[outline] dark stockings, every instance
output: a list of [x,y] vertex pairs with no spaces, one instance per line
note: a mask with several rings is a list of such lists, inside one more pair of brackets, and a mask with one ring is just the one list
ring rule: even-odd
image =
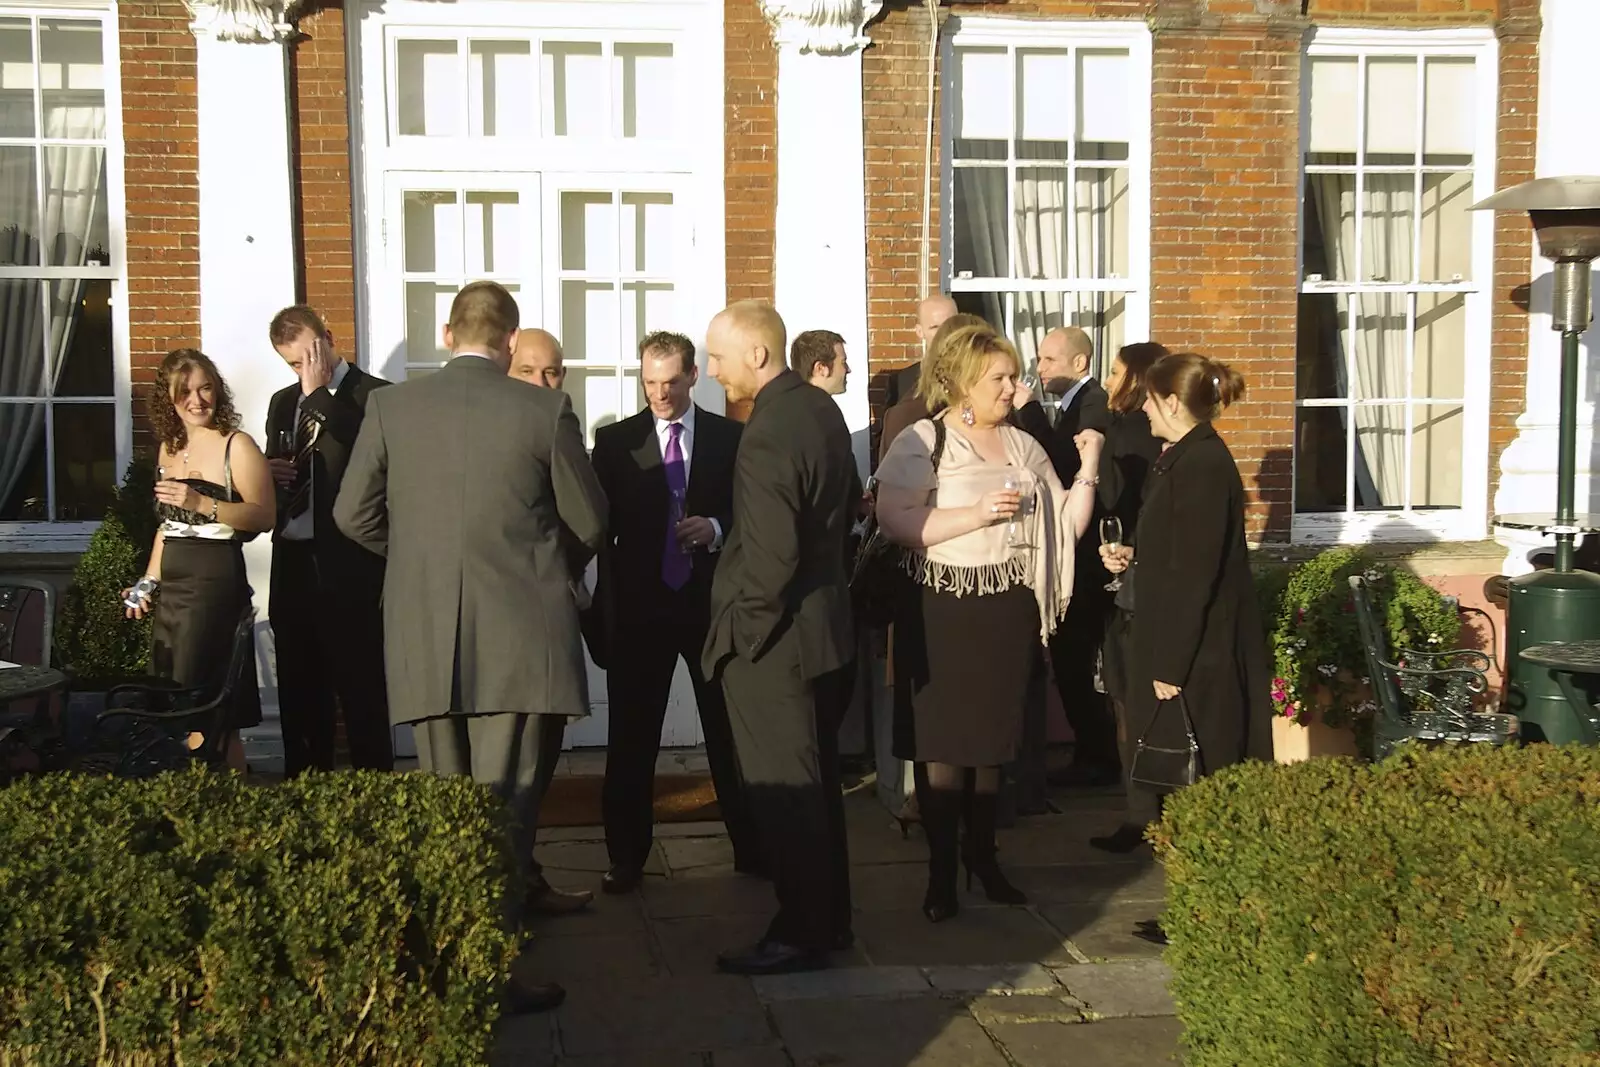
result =
[[[969,887],[974,876],[982,883],[986,896],[992,901],[1009,904],[1026,904],[1026,896],[1006,879],[996,861],[996,797],[1000,780],[999,766],[975,768],[932,762],[925,764],[925,777],[919,775],[920,803],[923,827],[929,843],[929,883],[923,913],[934,923],[955,915],[959,909],[956,887],[957,855],[967,866]],[[962,821],[966,827],[964,848],[959,831]]]

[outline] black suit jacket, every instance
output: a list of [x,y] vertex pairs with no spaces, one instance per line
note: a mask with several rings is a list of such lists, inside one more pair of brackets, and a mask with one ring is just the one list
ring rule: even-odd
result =
[[[673,603],[692,614],[685,622],[702,626],[708,623],[712,578],[721,554],[702,548],[693,552],[690,582],[674,597],[660,577],[669,511],[668,486],[655,417],[648,409],[596,431],[591,461],[609,503],[609,532],[601,551],[594,609],[600,613],[600,634],[614,637],[619,622],[649,622],[660,618]],[[695,407],[685,514],[714,519],[722,529],[724,549],[732,535],[734,471],[742,424]],[[590,631],[592,656],[595,635]]]
[[[1105,389],[1091,377],[1080,388],[1052,426],[1041,405],[1033,400],[1014,413],[1017,427],[1039,441],[1064,485],[1070,490],[1074,479],[1080,472],[1081,458],[1073,438],[1085,428],[1107,433],[1111,422]],[[1099,558],[1097,522],[1093,522],[1077,546],[1074,585],[1077,592],[1100,588],[1110,577]],[[1099,518],[1100,510],[1097,504],[1095,519]]]
[[734,482],[733,529],[714,577],[711,601],[711,626],[702,663],[708,677],[715,677],[726,659],[738,655],[755,662],[794,631],[800,675],[810,680],[842,667],[853,658],[855,647],[844,555],[839,549],[848,536],[857,500],[852,498],[852,482],[857,476],[848,429],[834,399],[787,370],[759,391],[741,439]]
[[[367,402],[373,391],[390,383],[351,365],[336,391],[323,386],[305,398],[304,408],[320,425],[310,458],[314,551],[330,574],[374,583],[381,590],[383,571],[383,559],[345,537],[332,518],[333,505],[342,485],[346,467],[367,410]],[[297,382],[276,392],[269,403],[266,427],[269,450],[280,431],[295,432],[301,387]],[[276,542],[288,520],[286,509],[280,506],[273,538]]]

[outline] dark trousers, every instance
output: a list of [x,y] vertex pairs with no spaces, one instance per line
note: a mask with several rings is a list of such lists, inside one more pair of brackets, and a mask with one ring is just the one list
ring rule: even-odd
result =
[[756,663],[737,656],[727,662],[722,679],[740,769],[746,787],[749,807],[764,847],[779,907],[767,931],[767,939],[815,951],[827,951],[851,926],[849,866],[839,764],[838,731],[848,707],[853,667],[810,680],[800,677],[793,633],[780,640]]
[[663,724],[673,677],[680,655],[686,663],[698,707],[711,776],[738,868],[756,871],[765,865],[745,801],[722,687],[706,682],[699,661],[706,637],[706,624],[667,614],[647,626],[624,625],[614,641],[619,660],[606,671],[609,708],[607,751],[602,806],[609,860],[614,867],[638,869],[644,866],[653,842],[653,783]]
[[1049,643],[1051,663],[1063,709],[1075,735],[1074,762],[1117,770],[1120,764],[1114,718],[1105,695],[1096,691],[1094,681],[1096,659],[1105,631],[1109,595],[1098,586],[1102,583],[1092,577],[1077,583],[1066,615]]
[[[463,775],[491,789],[506,802],[512,813],[514,858],[518,874],[530,888],[542,879],[541,868],[533,854],[541,804],[553,778],[559,761],[567,719],[563,716],[507,713],[482,715],[449,715],[413,723],[420,769],[440,776]],[[512,913],[520,911],[521,899],[515,893],[507,896]]]
[[383,626],[376,580],[368,590],[319,562],[312,542],[279,540],[273,545],[269,608],[276,657],[281,727],[284,741],[286,774],[292,776],[309,769],[333,770],[337,711],[342,709],[352,765],[358,769],[392,770],[394,766],[383,657]]

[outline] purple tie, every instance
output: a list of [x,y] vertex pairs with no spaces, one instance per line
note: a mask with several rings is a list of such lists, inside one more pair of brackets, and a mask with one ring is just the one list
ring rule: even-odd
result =
[[669,428],[669,440],[664,457],[665,472],[669,494],[668,524],[663,552],[662,577],[665,584],[673,590],[680,590],[688,581],[692,570],[692,559],[680,546],[676,536],[676,526],[685,518],[686,482],[685,464],[680,442],[683,429],[682,424],[674,422]]

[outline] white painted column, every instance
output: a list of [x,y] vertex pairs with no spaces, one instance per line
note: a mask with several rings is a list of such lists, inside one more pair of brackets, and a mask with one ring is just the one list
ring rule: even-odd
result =
[[762,0],[778,49],[777,124],[777,197],[775,253],[775,304],[793,337],[809,329],[829,329],[843,336],[853,369],[846,392],[837,399],[853,437],[857,461],[864,479],[867,471],[870,428],[867,322],[865,171],[862,106],[862,50],[869,42],[862,30],[882,5],[874,0]]
[[[1542,0],[1536,177],[1600,174],[1600,140],[1592,135],[1594,102],[1593,42],[1600,40],[1600,5],[1591,0]],[[1525,412],[1517,419],[1518,434],[1500,458],[1501,478],[1494,502],[1495,513],[1555,513],[1560,367],[1560,335],[1551,328],[1552,263],[1536,254],[1531,229],[1527,239],[1532,283]],[[1582,338],[1577,446],[1577,508],[1579,512],[1600,513],[1600,483],[1594,476],[1600,462],[1595,453],[1596,394],[1600,389],[1600,331],[1592,327]],[[1529,571],[1527,552],[1538,545],[1554,543],[1550,538],[1496,529],[1496,539],[1508,549],[1504,572],[1515,576]]]
[[[283,21],[285,4],[271,0],[230,0],[222,4],[190,0],[197,51],[199,219],[201,348],[215,361],[230,387],[243,429],[264,447],[266,408],[273,392],[290,382],[291,376],[268,342],[266,330],[273,314],[296,301],[296,280],[286,39],[293,29]],[[270,570],[270,535],[262,535],[244,549],[257,612],[258,656],[264,703],[277,703],[266,611]]]

